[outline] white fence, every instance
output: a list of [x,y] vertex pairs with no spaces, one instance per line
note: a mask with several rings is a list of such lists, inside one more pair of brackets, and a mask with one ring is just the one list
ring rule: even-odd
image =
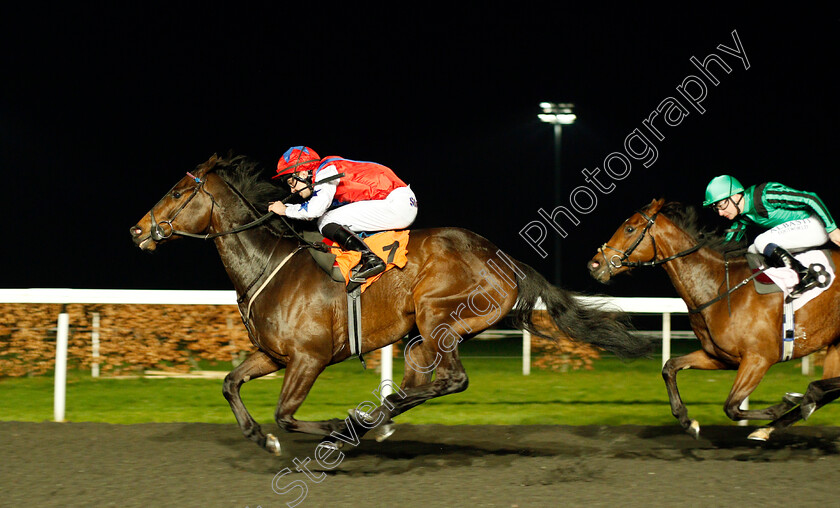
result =
[[[236,305],[236,295],[234,291],[146,290],[36,289],[0,289],[0,303],[81,304],[137,304],[194,305]],[[663,366],[670,356],[671,326],[671,314],[687,314],[687,308],[680,298],[638,298],[580,297],[586,301],[610,309],[639,314],[662,314],[662,336]],[[63,421],[65,408],[67,344],[70,324],[68,314],[62,313],[58,316],[57,328],[54,410],[54,421]],[[392,347],[382,348],[382,380],[392,379]],[[530,372],[530,333],[523,332],[523,374],[527,376]]]

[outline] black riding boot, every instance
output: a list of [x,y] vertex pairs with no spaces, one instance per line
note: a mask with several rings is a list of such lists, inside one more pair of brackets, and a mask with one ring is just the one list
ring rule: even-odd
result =
[[385,262],[369,249],[362,239],[345,227],[335,223],[331,223],[324,226],[321,233],[326,237],[336,242],[345,250],[351,250],[360,252],[362,256],[359,269],[356,278],[364,279],[381,273],[385,270],[386,266]]
[[813,264],[809,267],[806,267],[783,248],[775,244],[768,244],[764,252],[769,264],[776,267],[786,267],[794,270],[799,276],[799,281],[792,290],[788,298],[792,300],[798,298],[806,291],[816,286],[823,287],[827,286],[829,281],[828,276],[822,264]]

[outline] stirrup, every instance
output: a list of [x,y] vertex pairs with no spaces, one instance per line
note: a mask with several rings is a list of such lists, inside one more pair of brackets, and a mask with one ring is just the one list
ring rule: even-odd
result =
[[[353,278],[358,279],[365,280],[370,277],[377,275],[385,271],[386,265],[384,261],[376,256],[375,254],[371,253],[369,258],[365,260],[363,256],[362,264],[359,269],[358,273],[354,274]],[[370,261],[374,261],[370,266],[366,266]]]
[[831,280],[831,276],[823,265],[818,263],[814,263],[809,266],[809,272],[814,276],[816,281],[816,285],[821,288],[825,288],[830,284]]
[[802,278],[799,283],[795,285],[790,294],[785,301],[788,302],[800,297],[807,291],[816,287],[824,288],[828,286],[830,282],[830,277],[822,264],[815,263],[810,265],[807,272]]

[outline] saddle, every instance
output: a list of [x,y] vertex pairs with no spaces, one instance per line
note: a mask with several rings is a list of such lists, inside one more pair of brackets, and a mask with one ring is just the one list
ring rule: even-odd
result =
[[341,250],[335,243],[325,238],[316,231],[308,231],[303,233],[303,238],[310,243],[323,245],[325,250],[309,249],[310,253],[318,266],[323,270],[336,282],[345,282],[348,294],[358,287],[362,292],[386,272],[394,267],[403,268],[407,263],[407,246],[409,238],[409,230],[379,232],[368,235],[360,235],[373,252],[386,262],[386,271],[364,280],[355,278],[356,268],[362,256],[357,252]]

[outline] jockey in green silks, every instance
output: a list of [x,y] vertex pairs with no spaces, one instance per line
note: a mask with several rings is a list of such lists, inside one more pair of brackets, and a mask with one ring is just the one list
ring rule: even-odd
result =
[[796,298],[815,285],[823,286],[828,283],[827,275],[818,273],[825,268],[816,264],[806,268],[790,254],[789,250],[801,250],[822,245],[830,241],[840,247],[840,231],[822,200],[814,193],[795,190],[780,183],[770,182],[745,188],[735,177],[722,175],[712,179],[706,189],[706,198],[703,205],[712,207],[719,215],[735,221],[726,236],[727,240],[739,240],[743,238],[746,226],[751,224],[770,228],[756,237],[749,250],[755,253],[762,253],[772,266],[792,268],[799,276],[800,281],[792,290],[790,298]]

